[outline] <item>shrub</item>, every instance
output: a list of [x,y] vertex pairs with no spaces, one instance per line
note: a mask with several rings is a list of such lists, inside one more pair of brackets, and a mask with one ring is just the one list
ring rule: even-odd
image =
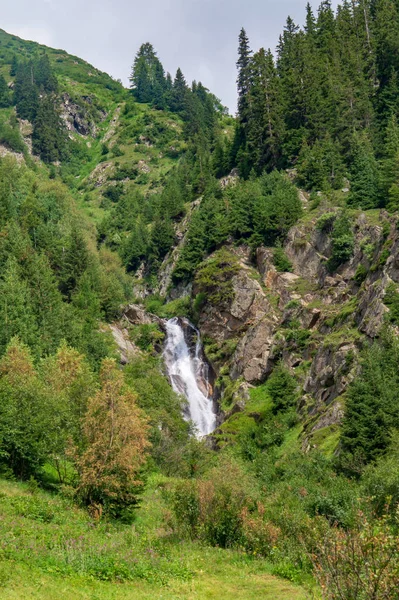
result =
[[360,285],[364,282],[367,277],[368,273],[368,271],[365,266],[360,264],[357,268],[356,272],[354,276],[354,281],[359,285]]
[[264,512],[258,503],[258,491],[253,486],[252,481],[238,464],[228,459],[224,459],[217,468],[212,469],[204,480],[198,481],[184,481],[177,484],[167,495],[168,499],[172,506],[179,530],[195,539],[200,539],[212,545],[224,548],[238,546],[255,549],[258,553],[269,551],[270,543],[278,536],[278,531],[270,525],[263,521]]
[[354,236],[351,224],[349,218],[344,211],[335,221],[332,233],[332,253],[327,265],[328,270],[332,272],[341,265],[348,261],[352,257],[354,249]]
[[321,586],[323,598],[330,600],[394,600],[399,598],[399,539],[392,531],[384,519],[373,521],[368,520],[364,514],[359,513],[356,526],[352,529],[344,530],[336,527],[324,532],[318,543],[313,558],[313,562],[316,576]]
[[399,295],[397,287],[394,283],[390,283],[386,290],[384,299],[384,303],[390,310],[388,317],[389,321],[395,325],[399,324]]
[[329,213],[324,213],[318,220],[316,224],[316,229],[321,232],[326,233],[331,233],[333,229],[333,226],[337,216],[336,214],[332,212],[327,212]]
[[276,247],[273,253],[273,263],[276,268],[278,272],[292,272],[292,265],[284,251],[282,247]]
[[133,338],[137,346],[143,351],[150,352],[154,349],[154,345],[162,342],[164,338],[164,334],[160,330],[157,324],[155,323],[153,324],[144,324],[136,326],[133,331]]
[[18,127],[12,127],[6,123],[0,123],[0,143],[4,144],[13,151],[19,153],[26,153],[26,146],[22,139]]
[[207,297],[207,301],[214,305],[225,304],[232,300],[234,296],[234,292],[232,279],[239,269],[237,258],[224,248],[217,251],[216,253],[200,265],[195,280],[199,293],[205,293]]

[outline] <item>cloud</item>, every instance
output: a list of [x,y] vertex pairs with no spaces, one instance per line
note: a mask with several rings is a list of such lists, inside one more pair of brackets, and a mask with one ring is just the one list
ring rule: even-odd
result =
[[141,43],[149,41],[155,46],[166,70],[174,74],[177,67],[181,67],[188,81],[199,80],[214,93],[234,112],[236,104],[236,69],[237,41],[239,30],[243,26],[247,29],[253,49],[257,50],[261,46],[274,50],[288,14],[301,24],[304,20],[306,0],[234,0],[144,0],[54,0],[13,0],[13,2],[2,2],[2,27],[11,33],[54,47],[61,48],[90,62],[95,66],[122,80],[127,85],[134,56]]

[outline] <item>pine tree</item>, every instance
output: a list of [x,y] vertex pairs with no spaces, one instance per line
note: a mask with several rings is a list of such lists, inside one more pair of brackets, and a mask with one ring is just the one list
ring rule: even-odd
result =
[[0,75],[0,108],[7,108],[11,103],[10,92],[6,81],[3,75]]
[[244,125],[248,122],[250,115],[250,108],[249,95],[252,83],[252,79],[251,56],[252,52],[250,48],[248,37],[244,28],[242,28],[239,37],[238,59],[237,63],[238,75],[237,83],[238,97],[238,117],[240,125]]
[[252,109],[251,118],[247,127],[247,139],[252,164],[259,174],[265,169],[270,170],[279,166],[281,157],[281,148],[284,132],[284,123],[281,108],[280,85],[271,51],[266,52],[263,48],[254,55],[252,62],[252,86],[249,96]]
[[19,336],[20,340],[32,348],[37,348],[37,325],[33,308],[29,287],[22,277],[20,268],[15,259],[10,257],[7,264],[3,277],[0,281],[0,354],[3,352],[10,341],[14,336]]
[[10,75],[11,77],[15,77],[17,73],[18,69],[18,60],[17,55],[14,54],[12,60],[10,70]]
[[386,130],[386,139],[384,151],[384,157],[382,161],[382,188],[384,196],[384,204],[391,210],[397,210],[399,206],[399,127],[396,116],[392,115]]
[[348,202],[353,206],[364,209],[369,209],[378,207],[381,203],[380,190],[380,181],[378,164],[375,157],[374,152],[369,139],[364,133],[363,135],[357,134],[354,139],[353,159],[350,196]]
[[51,95],[47,95],[40,99],[36,116],[34,122],[34,128],[32,136],[33,151],[40,156],[43,161],[49,163],[59,161],[66,157],[67,151],[67,140],[66,129],[61,119],[55,97]]
[[175,239],[175,234],[173,226],[171,222],[167,217],[167,215],[160,215],[156,217],[153,226],[148,251],[148,257],[153,273],[157,270],[165,257],[172,247]]
[[157,56],[153,46],[149,43],[145,43],[140,48],[135,58],[130,79],[132,86],[132,91],[137,101],[143,103],[149,103],[153,102],[157,108],[164,108],[164,96],[166,89],[166,81],[163,67]]
[[180,68],[178,68],[176,74],[173,84],[173,86],[170,103],[170,109],[174,112],[178,113],[182,113],[186,108],[187,97],[188,93],[188,89],[186,81],[182,72]]
[[43,91],[47,93],[56,93],[58,90],[58,83],[57,79],[52,70],[49,59],[47,54],[44,54],[35,61],[34,66],[35,84]]
[[25,63],[20,63],[18,66],[18,70],[16,75],[14,91],[14,102],[17,109],[17,113],[20,118],[34,122],[36,117],[39,106],[39,96],[36,84],[35,85],[34,67],[33,62],[32,61]]
[[71,298],[71,296],[77,288],[80,279],[87,269],[89,265],[89,255],[85,241],[80,231],[75,226],[72,230],[68,240],[68,244],[63,253],[60,278],[60,287],[62,292],[67,298]]
[[398,345],[394,340],[383,339],[382,344],[375,343],[370,349],[366,351],[363,359],[361,376],[357,377],[347,392],[346,408],[341,435],[342,453],[340,459],[341,466],[352,475],[359,475],[367,464],[385,453],[390,442],[393,427],[398,427],[398,397],[399,386],[397,365],[398,359]]

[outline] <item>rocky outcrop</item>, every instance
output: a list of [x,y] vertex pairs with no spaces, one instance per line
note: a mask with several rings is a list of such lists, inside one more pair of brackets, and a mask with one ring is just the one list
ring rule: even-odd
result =
[[[253,278],[252,273],[249,269],[245,268],[232,278],[233,299],[229,304],[225,304],[218,306],[208,303],[204,305],[201,311],[198,322],[201,333],[219,342],[221,342],[236,337],[246,331],[252,325],[256,323],[263,318],[265,314],[272,312],[272,308],[259,282]],[[195,288],[193,293],[196,294]]]
[[274,366],[272,349],[274,342],[274,336],[276,324],[276,319],[272,317],[266,317],[250,328],[240,342],[233,357],[230,374],[233,379],[237,379],[242,376],[246,381],[253,384],[263,382],[272,371]]
[[310,395],[313,400],[309,409],[312,414],[321,410],[327,405],[331,404],[333,400],[344,393],[350,383],[354,378],[357,372],[359,348],[353,343],[343,343],[337,347],[326,345],[322,345],[318,350],[312,362],[310,372],[304,386],[304,392]]
[[[88,106],[92,103],[90,97],[82,97],[79,104],[67,93],[62,94],[61,109],[61,116],[68,130],[73,133],[77,133],[85,137],[90,136],[95,137],[97,133],[97,127],[88,113]],[[106,116],[104,113],[103,118]]]
[[128,330],[124,328],[119,324],[111,324],[110,329],[112,334],[120,355],[120,361],[122,365],[126,365],[134,358],[140,355],[140,351],[134,343],[130,340]]
[[165,330],[165,320],[145,311],[140,305],[130,304],[124,311],[123,315],[123,319],[132,325],[156,324],[163,330]]
[[104,186],[107,181],[111,178],[115,170],[115,165],[109,161],[98,164],[89,176],[89,181],[97,188]]

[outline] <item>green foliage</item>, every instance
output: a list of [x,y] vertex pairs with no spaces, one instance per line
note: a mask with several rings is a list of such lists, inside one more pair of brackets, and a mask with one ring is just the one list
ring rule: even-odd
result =
[[27,149],[22,139],[16,123],[12,125],[6,122],[0,122],[0,142],[6,146],[11,150],[18,153],[26,153]]
[[368,271],[364,265],[360,264],[357,268],[356,272],[354,276],[354,279],[358,285],[360,285],[364,282],[367,277],[368,273]]
[[160,330],[157,324],[144,324],[135,326],[132,332],[132,337],[134,341],[141,350],[148,352],[154,351],[154,346],[158,345],[162,342],[164,338],[164,334]]
[[190,425],[182,418],[186,400],[174,393],[166,378],[162,374],[160,370],[159,359],[147,356],[136,359],[126,367],[126,379],[138,394],[138,403],[148,416],[151,427],[150,438],[152,445],[150,452],[157,467],[166,475],[190,477],[201,472],[206,464],[210,459],[209,453],[204,444],[190,437]]
[[365,466],[386,453],[389,446],[393,430],[399,427],[397,406],[398,390],[398,376],[396,367],[398,356],[398,344],[394,338],[387,337],[380,343],[375,343],[371,348],[366,350],[363,358],[361,374],[351,385],[347,393],[346,406],[346,411],[341,434],[342,453],[339,460],[342,468],[356,475],[362,472]]
[[398,292],[397,287],[394,283],[390,283],[387,287],[385,294],[384,300],[384,304],[390,309],[388,316],[389,321],[395,325],[399,325],[399,296]]
[[292,272],[292,265],[285,253],[283,248],[277,247],[273,253],[273,263],[276,268],[278,272]]
[[175,281],[186,280],[190,278],[206,253],[212,252],[222,243],[232,237],[238,241],[247,243],[255,248],[262,244],[273,246],[284,238],[289,229],[302,214],[302,207],[296,189],[284,175],[274,171],[273,173],[228,187],[222,196],[220,189],[215,189],[212,184],[191,220],[186,243],[181,253],[173,276]]
[[282,366],[278,366],[274,370],[267,383],[267,389],[272,401],[272,409],[274,413],[287,410],[295,405],[297,397],[296,391],[297,387],[295,380],[291,374]]
[[328,213],[323,213],[321,217],[317,220],[316,227],[317,230],[323,233],[325,233],[330,234],[333,230],[333,226],[337,217],[336,213],[330,212],[326,212]]
[[60,116],[53,97],[46,96],[40,100],[35,118],[32,138],[33,150],[45,162],[49,163],[62,160],[66,157],[67,151],[67,137],[66,130]]
[[348,202],[353,206],[359,208],[368,209],[375,208],[381,204],[380,191],[380,185],[378,164],[375,158],[371,144],[367,136],[364,135],[359,137],[355,138],[354,151],[354,157],[352,170],[351,189],[350,196]]
[[331,236],[332,244],[331,251],[331,255],[327,265],[330,272],[334,271],[341,265],[348,261],[352,257],[354,250],[354,236],[350,220],[347,214],[344,212],[335,220]]
[[222,305],[231,302],[234,297],[233,277],[236,275],[239,269],[237,258],[228,250],[223,248],[216,253],[199,266],[196,276],[195,283],[198,289],[199,293],[206,294],[207,302],[217,305]]
[[321,142],[317,139],[311,148],[304,140],[298,159],[298,183],[310,190],[323,190],[331,188],[338,189],[343,185],[344,166],[340,151],[336,144],[328,137]]

